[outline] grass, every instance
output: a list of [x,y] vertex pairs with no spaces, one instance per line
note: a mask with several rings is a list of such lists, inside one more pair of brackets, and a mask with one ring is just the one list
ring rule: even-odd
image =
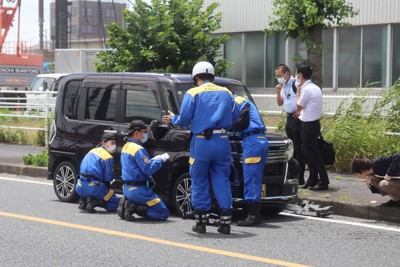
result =
[[331,196],[328,192],[327,194],[323,194],[319,195],[319,197],[324,198],[326,199],[331,197]]
[[351,197],[348,195],[342,195],[341,197],[340,195],[340,199],[343,201],[344,201],[348,202],[351,201]]

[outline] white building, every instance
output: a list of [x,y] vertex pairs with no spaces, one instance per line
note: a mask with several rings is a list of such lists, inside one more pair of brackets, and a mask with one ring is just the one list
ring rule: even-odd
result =
[[[360,14],[348,20],[353,26],[349,28],[334,27],[323,31],[324,50],[323,55],[323,91],[345,92],[360,87],[364,87],[366,83],[375,83],[371,87],[381,88],[392,85],[400,76],[400,0],[347,0]],[[266,36],[263,30],[268,26],[268,19],[272,14],[273,0],[204,0],[205,7],[214,2],[221,3],[216,12],[222,12],[222,27],[217,33],[227,33],[231,39],[225,44],[224,53],[226,59],[237,64],[228,70],[229,76],[240,80],[248,86],[253,92],[267,89],[271,91],[276,83],[274,76],[274,67],[280,63],[285,63],[291,67],[293,74],[295,63],[292,56],[299,55],[305,58],[306,54],[305,46],[295,40],[285,40],[283,34],[278,34],[274,36]]]

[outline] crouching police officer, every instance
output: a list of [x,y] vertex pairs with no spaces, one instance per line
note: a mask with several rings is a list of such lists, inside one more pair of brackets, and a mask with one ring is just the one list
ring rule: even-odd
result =
[[76,191],[80,197],[79,209],[88,211],[88,212],[92,213],[96,212],[95,208],[96,206],[101,207],[109,211],[116,211],[119,201],[118,197],[114,193],[114,191],[109,188],[109,184],[114,178],[114,174],[112,168],[114,160],[112,155],[110,155],[116,151],[116,134],[106,132],[102,136],[100,145],[93,149],[86,154],[80,166],[80,173],[78,181],[76,185]]
[[243,156],[242,160],[243,164],[244,188],[244,196],[247,206],[247,215],[246,219],[237,223],[238,226],[251,226],[259,224],[262,222],[260,214],[260,201],[262,189],[262,179],[268,152],[268,141],[265,134],[265,126],[257,108],[253,103],[240,96],[234,96],[234,100],[239,106],[241,114],[234,126],[234,130],[239,131],[243,140],[242,142]]
[[214,193],[220,209],[220,224],[218,228],[219,233],[230,234],[232,197],[229,178],[231,165],[231,149],[229,139],[224,129],[232,129],[233,123],[237,120],[239,112],[234,109],[236,106],[232,97],[232,93],[226,88],[218,86],[212,83],[214,79],[214,68],[209,62],[199,62],[193,67],[192,76],[194,82],[198,87],[192,88],[185,93],[180,110],[180,115],[176,115],[171,112],[167,115],[163,116],[163,122],[181,126],[191,125],[191,131],[193,134],[190,147],[190,174],[192,178],[192,202],[194,209],[196,224],[192,229],[196,233],[205,233],[208,213],[211,208],[210,183],[212,184]]
[[151,174],[160,169],[162,165],[169,157],[167,153],[155,157],[151,160],[148,154],[142,145],[148,140],[147,128],[144,122],[140,120],[133,120],[129,125],[127,130],[121,133],[127,135],[127,142],[122,149],[120,158],[122,170],[122,179],[124,183],[123,193],[124,197],[120,201],[117,212],[121,219],[131,221],[135,221],[134,213],[140,216],[151,218],[157,220],[166,220],[169,216],[169,211],[165,204],[154,192],[151,188],[152,180]]

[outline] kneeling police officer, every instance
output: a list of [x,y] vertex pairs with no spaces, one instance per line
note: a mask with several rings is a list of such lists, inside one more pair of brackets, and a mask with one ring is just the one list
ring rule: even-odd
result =
[[117,212],[120,218],[130,221],[135,221],[134,213],[140,216],[150,218],[156,220],[166,220],[169,216],[169,211],[165,204],[154,192],[150,186],[152,179],[151,174],[160,169],[162,165],[169,157],[167,153],[155,157],[151,160],[148,154],[142,145],[148,140],[147,128],[144,122],[140,120],[133,120],[129,125],[127,130],[121,133],[127,135],[127,142],[122,149],[120,158],[122,171],[122,179],[124,183],[123,193],[124,197],[120,201]]
[[106,132],[101,136],[101,142],[98,147],[92,149],[86,154],[80,166],[80,173],[78,181],[76,185],[76,191],[80,197],[79,209],[88,211],[88,212],[92,213],[96,212],[95,208],[96,206],[101,207],[109,211],[116,211],[119,201],[118,197],[114,193],[114,191],[109,188],[109,184],[114,178],[114,174],[112,169],[114,160],[113,156],[111,154],[116,151],[116,135],[112,133]]

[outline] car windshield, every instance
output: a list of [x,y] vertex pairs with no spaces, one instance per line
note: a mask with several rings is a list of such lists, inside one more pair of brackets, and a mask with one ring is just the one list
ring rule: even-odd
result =
[[55,82],[55,78],[45,77],[37,77],[32,83],[31,87],[31,91],[41,91],[52,90],[53,86]]
[[[254,102],[250,95],[243,85],[225,84],[217,84],[219,85],[227,88],[235,94],[235,95],[240,96],[244,98],[249,100],[254,103]],[[180,106],[183,100],[184,95],[187,91],[196,86],[193,84],[176,84],[176,89],[179,99],[179,103],[178,105]]]

